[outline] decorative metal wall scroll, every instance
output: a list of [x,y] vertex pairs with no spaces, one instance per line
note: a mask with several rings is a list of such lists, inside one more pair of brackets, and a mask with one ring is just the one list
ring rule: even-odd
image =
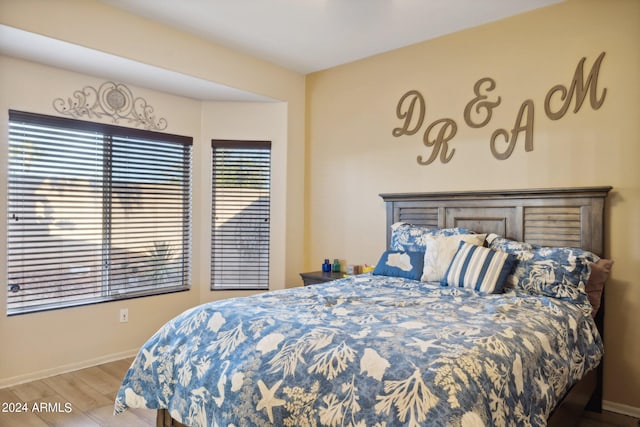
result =
[[146,100],[141,97],[134,98],[130,89],[124,84],[109,81],[104,83],[97,89],[91,86],[86,86],[82,89],[74,91],[73,96],[66,99],[56,98],[53,102],[53,107],[59,113],[77,118],[84,116],[88,118],[101,118],[107,116],[111,118],[115,124],[121,121],[150,130],[164,130],[168,126],[165,118],[156,119],[153,107],[147,104]]
[[[546,95],[544,103],[545,114],[551,120],[559,120],[566,114],[574,97],[575,99],[574,113],[579,112],[588,92],[591,107],[596,110],[602,107],[608,89],[604,88],[599,94],[597,87],[600,67],[606,52],[602,52],[595,61],[585,81],[584,76],[584,57],[579,61],[569,87],[559,84],[552,87]],[[493,132],[489,141],[491,153],[496,159],[503,160],[509,158],[514,151],[519,135],[524,132],[524,148],[527,152],[533,150],[534,103],[532,99],[526,99],[521,105],[516,117],[513,128],[509,131],[505,129],[498,129]],[[434,121],[427,126],[422,136],[422,143],[432,151],[428,156],[417,155],[417,162],[421,165],[432,164],[439,156],[441,163],[449,163],[455,152],[455,148],[451,148],[450,144],[457,132],[457,122],[450,118],[443,118]],[[470,128],[482,128],[492,120],[492,111],[500,105],[501,97],[495,97],[490,100],[488,94],[496,88],[496,82],[491,78],[485,77],[476,82],[473,89],[475,97],[465,105],[463,115],[464,121]],[[392,136],[414,135],[420,130],[425,120],[426,103],[422,94],[416,90],[410,90],[401,97],[396,108],[396,117],[403,121],[402,126],[392,129]],[[551,104],[559,102],[561,107],[556,111]]]

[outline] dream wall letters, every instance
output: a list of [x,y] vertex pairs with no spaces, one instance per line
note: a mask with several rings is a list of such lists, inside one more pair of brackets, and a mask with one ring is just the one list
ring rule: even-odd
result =
[[[597,87],[600,68],[606,52],[602,52],[595,61],[585,80],[584,70],[585,56],[580,60],[569,85],[558,84],[552,87],[545,96],[544,107],[546,117],[551,120],[558,120],[565,116],[570,107],[572,100],[576,99],[573,112],[578,114],[588,94],[591,108],[597,110],[603,105],[607,91],[605,87],[599,92]],[[535,107],[532,99],[526,99],[522,103],[516,115],[513,126],[510,130],[499,128],[492,133],[489,140],[491,153],[496,159],[503,160],[509,158],[515,149],[520,134],[524,133],[524,151],[533,151],[533,146]],[[439,158],[442,163],[447,163],[452,160],[456,149],[450,146],[458,130],[457,122],[450,118],[442,118],[429,123],[422,134],[422,143],[431,151],[428,156],[418,155],[417,162],[421,165],[429,165]],[[490,123],[493,109],[498,108],[502,98],[493,94],[497,86],[493,78],[485,77],[475,83],[473,89],[474,96],[465,106],[463,114],[465,124],[472,128],[481,128]],[[400,98],[396,107],[396,117],[403,121],[402,126],[392,129],[392,135],[396,137],[416,135],[422,128],[426,117],[426,102],[424,96],[417,90],[410,90]]]

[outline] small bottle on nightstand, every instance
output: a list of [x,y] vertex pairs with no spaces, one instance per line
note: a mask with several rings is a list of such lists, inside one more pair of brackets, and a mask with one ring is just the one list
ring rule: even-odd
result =
[[332,267],[329,261],[329,259],[325,259],[323,264],[322,265],[322,271],[325,272],[331,272]]
[[338,259],[334,259],[333,264],[332,272],[339,272],[341,271],[341,267]]

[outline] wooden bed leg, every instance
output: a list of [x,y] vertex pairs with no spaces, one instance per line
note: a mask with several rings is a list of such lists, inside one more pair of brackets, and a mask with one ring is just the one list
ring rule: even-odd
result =
[[[593,412],[602,413],[603,385],[603,376],[604,356],[596,370],[596,386],[591,398],[587,404],[586,409]],[[604,291],[601,297],[601,305],[595,318],[595,321],[603,343],[605,342],[604,331],[605,294]]]
[[596,373],[597,379],[597,384],[595,389],[589,401],[586,406],[586,409],[593,412],[602,413],[602,397],[603,366],[603,362],[601,362],[597,369]]
[[188,427],[183,424],[174,420],[166,409],[158,409],[156,419],[156,427]]
[[[156,423],[156,427],[171,427],[171,420],[168,413],[165,409],[159,409],[157,410]],[[167,423],[167,418],[169,418],[169,423]]]

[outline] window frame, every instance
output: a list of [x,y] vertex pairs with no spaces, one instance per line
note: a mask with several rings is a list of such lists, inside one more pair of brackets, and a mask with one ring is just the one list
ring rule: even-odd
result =
[[[264,291],[270,289],[271,235],[271,212],[272,142],[265,140],[233,140],[211,139],[211,152],[212,156],[211,165],[212,176],[211,181],[211,218],[210,291],[216,291],[240,290],[245,291]],[[266,218],[250,220],[255,229],[244,235],[244,239],[266,232],[266,237],[260,237],[259,255],[253,254],[252,262],[236,261],[232,260],[227,264],[228,276],[237,276],[235,284],[230,284],[231,279],[220,285],[221,274],[216,267],[216,258],[220,258],[222,244],[217,240],[219,235],[223,237],[219,240],[228,240],[231,233],[227,232],[223,234],[216,231],[216,220],[218,213],[224,210],[216,208],[216,196],[218,186],[216,182],[216,149],[228,150],[243,151],[253,152],[257,150],[262,152],[265,161],[260,164],[267,172],[266,181],[256,175],[258,184],[267,185],[266,190],[262,187],[260,204],[258,216],[266,214]],[[243,201],[238,198],[236,206],[227,209],[240,209],[243,205]],[[243,238],[241,238],[232,243],[241,246]],[[256,262],[256,256],[261,258]]]
[[[184,136],[61,117],[45,115],[9,109],[9,133],[8,137],[9,153],[7,161],[7,251],[6,255],[7,267],[7,291],[6,310],[8,316],[95,304],[100,303],[190,290],[192,233],[192,175],[193,167],[192,154],[193,138]],[[82,287],[78,285],[61,285],[53,291],[53,286],[44,285],[42,289],[50,289],[49,296],[33,299],[39,302],[33,304],[12,300],[11,296],[17,281],[25,283],[25,270],[30,264],[20,272],[13,265],[20,261],[10,260],[13,255],[22,251],[22,257],[28,251],[17,241],[12,242],[10,237],[19,232],[11,228],[11,219],[16,217],[17,205],[15,198],[21,196],[18,187],[23,181],[12,168],[20,165],[24,166],[26,157],[23,153],[16,163],[12,164],[12,152],[19,143],[11,130],[12,126],[25,127],[25,123],[52,128],[48,131],[54,136],[53,128],[60,129],[60,132],[83,132],[95,134],[96,144],[102,151],[95,167],[97,172],[99,162],[102,169],[99,189],[94,193],[102,195],[102,204],[90,212],[102,212],[101,244],[94,243],[95,246],[102,245],[102,250],[99,258],[102,266],[98,267],[95,260],[92,265],[96,270],[87,289],[72,295],[64,295],[65,291],[72,292]],[[173,195],[171,200],[178,200],[180,224],[172,229],[181,236],[175,261],[176,269],[171,269],[172,275],[163,277],[168,284],[162,285],[155,272],[149,273],[156,264],[147,260],[148,269],[147,273],[134,272],[114,274],[112,270],[113,254],[115,246],[113,233],[118,231],[124,240],[129,239],[127,225],[123,226],[114,225],[114,216],[118,203],[115,199],[119,196],[122,207],[126,204],[122,198],[127,196],[113,184],[115,169],[126,162],[114,160],[113,146],[122,147],[121,158],[135,167],[148,168],[149,176],[134,172],[121,172],[120,181],[125,183],[125,187],[131,182],[142,187],[141,182],[150,177],[156,166],[145,165],[145,159],[157,158],[146,162],[162,162],[166,159],[158,159],[156,150],[149,156],[145,156],[142,147],[143,143],[174,149],[174,154],[168,161],[173,160],[182,167],[177,169],[182,176],[177,178],[178,193]],[[146,280],[153,275],[152,282],[144,285],[116,285],[115,275],[120,279],[135,276]],[[43,183],[27,184],[23,191],[39,191]],[[169,202],[163,201],[151,206],[160,211],[159,206],[164,206]],[[133,155],[129,153],[130,149],[139,151],[137,163]],[[44,261],[53,258],[35,257],[41,267]],[[75,225],[80,221],[77,216],[67,221]],[[144,218],[157,219],[153,213],[146,213]],[[57,168],[69,165],[63,162],[53,163]],[[45,193],[47,203],[51,203],[50,198],[52,193]],[[155,192],[153,191],[140,193],[142,198]],[[66,240],[63,236],[56,240],[61,244]],[[36,150],[45,146],[40,143],[36,143]],[[96,230],[98,220],[90,225]],[[179,283],[171,281],[179,275]],[[100,292],[96,286],[97,282],[101,282]],[[23,274],[16,280],[15,274]],[[149,257],[153,258],[154,254],[149,251]],[[134,214],[142,212],[140,207]],[[67,276],[61,275],[63,282]],[[71,277],[72,271],[65,274]],[[127,220],[120,220],[124,225]],[[66,186],[63,191],[68,191]]]

